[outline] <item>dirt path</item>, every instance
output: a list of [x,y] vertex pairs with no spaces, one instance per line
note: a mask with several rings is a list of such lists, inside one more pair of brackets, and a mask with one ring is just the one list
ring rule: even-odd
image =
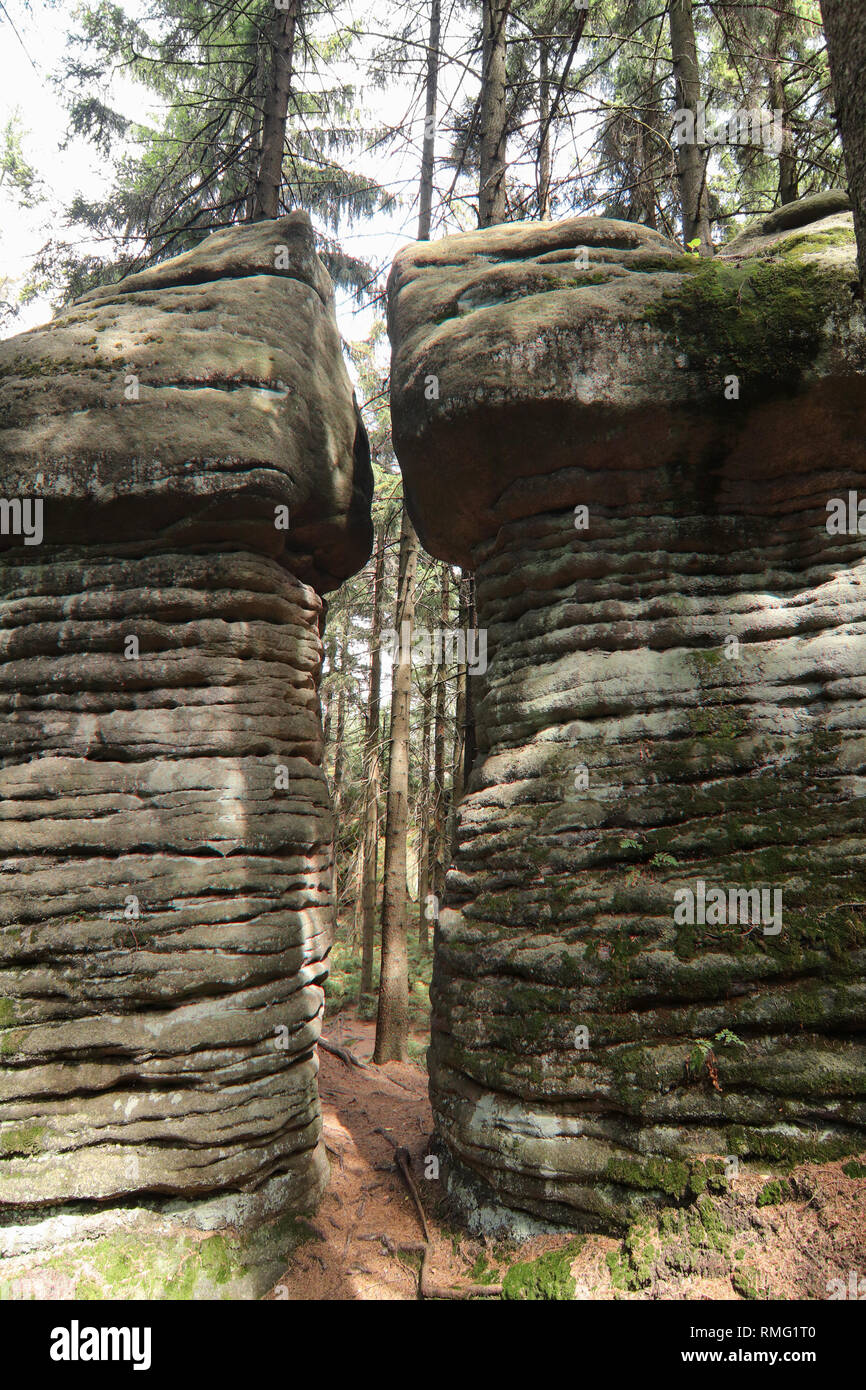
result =
[[[420,1220],[406,1186],[394,1167],[395,1145],[409,1150],[415,1182],[423,1186],[424,1159],[432,1126],[425,1070],[413,1063],[395,1063],[362,1071],[321,1050],[319,1085],[326,1143],[332,1170],[331,1182],[312,1225],[322,1238],[301,1245],[271,1297],[293,1300],[415,1300],[418,1295],[418,1255],[399,1255],[400,1248],[423,1240]],[[438,1278],[467,1283],[466,1261],[455,1257],[450,1240],[431,1224],[432,1248],[427,1262]],[[352,1020],[339,1021],[325,1036],[334,1045],[347,1046],[359,1059],[368,1060],[372,1054],[375,1026]]]

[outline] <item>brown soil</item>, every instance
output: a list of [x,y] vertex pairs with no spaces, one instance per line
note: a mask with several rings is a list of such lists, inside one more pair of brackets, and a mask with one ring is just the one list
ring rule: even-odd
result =
[[[411,1155],[413,1176],[419,1189],[440,1184],[426,1182],[423,1176],[432,1125],[425,1069],[413,1063],[392,1063],[360,1070],[321,1050],[319,1083],[325,1137],[331,1167],[331,1181],[311,1227],[320,1237],[301,1246],[270,1297],[294,1300],[412,1300],[418,1296],[420,1256],[415,1252],[401,1255],[400,1249],[424,1241],[420,1220],[406,1185],[394,1165],[395,1146],[406,1148]],[[341,1014],[325,1037],[332,1044],[349,1048],[358,1059],[370,1061],[376,1027]],[[439,1278],[465,1279],[466,1261],[454,1255],[450,1237],[431,1219],[431,1252],[427,1262]],[[434,1204],[426,1192],[421,1195],[428,1211]]]
[[[295,1300],[413,1300],[419,1297],[421,1222],[414,1202],[393,1160],[397,1146],[409,1150],[412,1174],[426,1213],[430,1239],[424,1282],[464,1297],[480,1257],[502,1277],[509,1266],[564,1246],[572,1236],[539,1237],[521,1244],[495,1244],[473,1239],[443,1218],[441,1183],[424,1177],[432,1125],[425,1070],[412,1062],[359,1069],[321,1051],[320,1092],[332,1180],[311,1226],[312,1238],[298,1248],[269,1298]],[[773,1172],[744,1174],[728,1192],[710,1199],[728,1235],[722,1252],[713,1240],[690,1237],[660,1236],[653,1221],[648,1224],[639,1271],[627,1263],[629,1288],[611,1274],[607,1256],[622,1260],[624,1243],[614,1238],[589,1235],[571,1266],[577,1299],[737,1299],[743,1296],[777,1300],[829,1298],[837,1278],[849,1288],[853,1271],[866,1297],[866,1179],[846,1177],[840,1163],[801,1166],[788,1176],[790,1201],[758,1208],[757,1196]],[[326,1039],[364,1060],[371,1058],[375,1027],[344,1014],[336,1018]]]

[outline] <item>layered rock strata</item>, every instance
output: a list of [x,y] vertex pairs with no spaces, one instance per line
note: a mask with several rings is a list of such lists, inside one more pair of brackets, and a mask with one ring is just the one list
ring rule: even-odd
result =
[[[123,1246],[124,1260],[153,1294],[255,1294],[274,1276],[293,1232],[292,1214],[313,1208],[327,1175],[315,1078],[331,905],[331,813],[323,770],[318,684],[322,657],[323,593],[361,566],[369,553],[371,477],[366,442],[342,359],[331,290],[303,215],[214,235],[192,252],[84,297],[48,326],[0,344],[0,453],[5,529],[0,556],[0,831],[3,861],[0,945],[0,1280],[39,1281],[48,1266],[74,1287],[89,1278],[72,1237]],[[218,1255],[200,1256],[206,1230],[222,1232]],[[185,1273],[165,1259],[174,1244]]]
[[738,238],[713,265],[691,259],[651,230],[601,219],[498,227],[404,250],[390,277],[394,435],[414,522],[433,554],[476,571],[479,625],[487,629],[488,670],[474,679],[478,754],[459,816],[459,845],[436,938],[431,1091],[438,1134],[451,1160],[452,1188],[468,1213],[515,1224],[509,1212],[591,1228],[620,1226],[644,1203],[677,1201],[735,1177],[738,1163],[832,1157],[866,1148],[866,714],[866,336],[847,201],[834,193],[783,210]]

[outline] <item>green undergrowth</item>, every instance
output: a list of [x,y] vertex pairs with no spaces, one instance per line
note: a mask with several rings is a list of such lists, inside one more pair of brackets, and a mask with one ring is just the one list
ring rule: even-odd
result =
[[[362,963],[360,946],[349,938],[344,927],[338,930],[329,958],[330,972],[325,987],[326,1021],[345,1010],[355,1010],[359,1018],[365,1021],[374,1021],[377,1009],[377,993],[380,968],[380,949],[375,950],[373,969],[373,993],[366,996],[361,995],[361,975]],[[412,931],[408,944],[409,970],[409,1019],[412,1030],[428,1032],[430,1012],[429,990],[432,971],[432,943],[425,951],[421,948],[416,931]],[[410,1042],[410,1056],[423,1064],[426,1044]]]

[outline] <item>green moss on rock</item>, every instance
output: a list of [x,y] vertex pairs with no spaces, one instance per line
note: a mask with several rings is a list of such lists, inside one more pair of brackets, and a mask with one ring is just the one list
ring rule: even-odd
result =
[[723,1165],[718,1161],[688,1163],[678,1160],[661,1157],[611,1158],[606,1165],[604,1173],[605,1178],[643,1191],[656,1191],[678,1199],[702,1194],[710,1188],[720,1190],[724,1188]]
[[583,1238],[577,1237],[559,1250],[551,1251],[532,1261],[518,1263],[512,1266],[504,1276],[502,1299],[512,1301],[570,1301],[574,1299],[576,1285],[569,1268],[584,1244]]
[[289,1213],[243,1231],[229,1227],[211,1233],[161,1222],[145,1227],[135,1226],[64,1247],[42,1261],[13,1259],[0,1262],[0,1273],[7,1281],[49,1274],[76,1297],[87,1301],[156,1299],[176,1301],[259,1298],[271,1288],[284,1271],[292,1251],[316,1234],[302,1217]]
[[735,371],[752,390],[756,385],[793,387],[812,364],[821,346],[823,325],[828,315],[849,293],[842,277],[796,261],[767,263],[749,260],[738,265],[708,262],[648,310],[648,320],[678,342],[693,368],[715,374],[722,370]]

